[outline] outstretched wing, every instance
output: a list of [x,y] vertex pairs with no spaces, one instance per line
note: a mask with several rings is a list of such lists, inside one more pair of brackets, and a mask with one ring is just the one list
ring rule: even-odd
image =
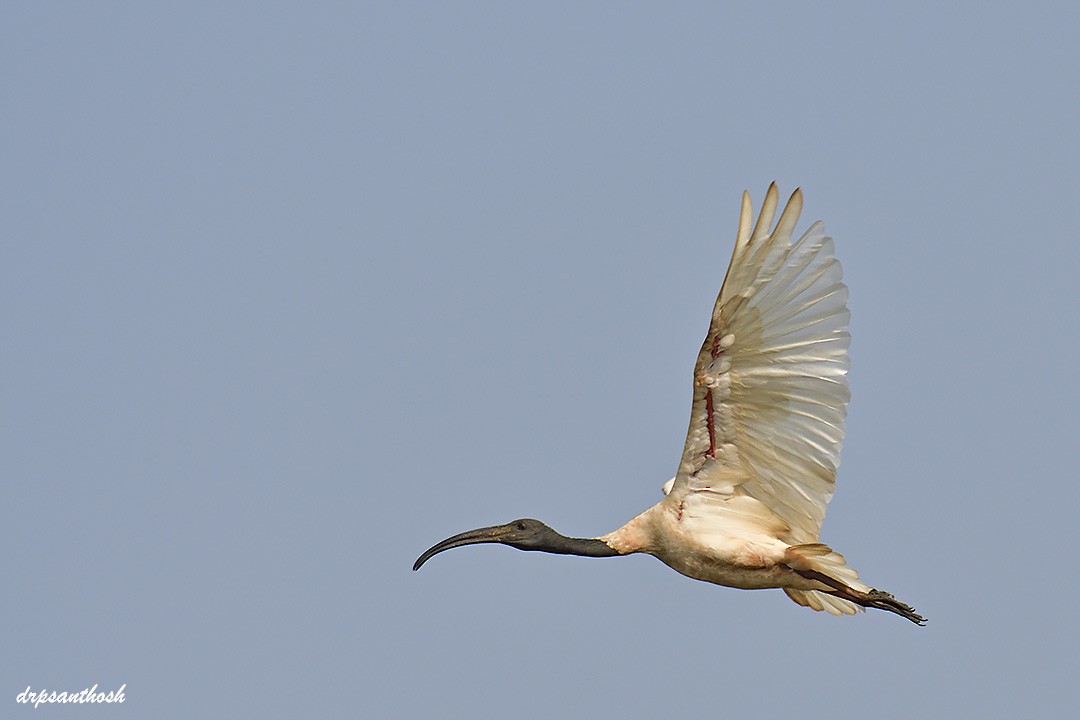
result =
[[[752,209],[748,193],[744,193],[737,240],[728,271],[713,312],[710,328],[696,362],[692,411],[687,439],[672,494],[695,493],[748,496],[761,502],[789,527],[789,542],[813,542],[817,539],[827,503],[832,494],[844,431],[843,424],[850,395],[846,377],[849,347],[847,293],[839,263],[821,222],[815,223],[794,243],[791,236],[802,208],[802,192],[796,189],[772,231],[768,232],[778,206],[776,183],[771,185],[752,231]],[[721,488],[712,477],[725,478]]]

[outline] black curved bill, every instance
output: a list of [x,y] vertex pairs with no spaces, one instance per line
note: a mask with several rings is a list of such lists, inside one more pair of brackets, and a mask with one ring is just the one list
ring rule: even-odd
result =
[[500,525],[476,529],[464,532],[441,541],[424,552],[416,561],[413,566],[413,571],[417,570],[432,557],[437,554],[450,549],[467,545],[481,543],[497,543],[502,542],[506,531],[506,525]]

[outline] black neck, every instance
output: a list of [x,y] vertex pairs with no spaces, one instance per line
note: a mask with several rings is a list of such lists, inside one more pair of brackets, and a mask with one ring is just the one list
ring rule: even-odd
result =
[[553,533],[554,537],[548,538],[542,546],[534,548],[528,548],[555,554],[562,554],[592,557],[613,557],[621,554],[603,541],[596,539],[566,537],[557,533]]

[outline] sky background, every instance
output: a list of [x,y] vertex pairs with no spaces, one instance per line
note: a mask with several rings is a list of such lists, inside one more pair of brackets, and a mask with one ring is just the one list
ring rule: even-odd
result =
[[[1080,102],[1077,4],[927,4],[397,3],[20,3],[0,7],[0,537],[3,561],[0,715],[14,717],[335,717],[393,718],[558,717],[1066,717],[1080,706],[1076,536],[1080,321]],[[834,238],[850,290],[853,394],[842,466],[822,535],[873,585],[889,590],[930,618],[924,629],[881,611],[839,619],[798,607],[778,591],[739,591],[686,580],[652,558],[575,559],[487,546],[448,552],[413,574],[411,562],[434,541],[474,527],[534,516],[573,536],[602,535],[654,503],[678,464],[689,413],[691,369],[729,258],[744,187],[759,204],[769,182],[806,193],[799,233],[818,218]],[[105,690],[127,684],[122,707],[17,707],[22,689],[80,690],[96,683]]]

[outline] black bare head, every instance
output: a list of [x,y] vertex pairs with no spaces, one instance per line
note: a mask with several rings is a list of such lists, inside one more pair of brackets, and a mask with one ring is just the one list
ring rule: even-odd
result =
[[482,543],[497,543],[523,550],[590,556],[613,556],[619,554],[603,541],[594,539],[568,538],[557,532],[539,520],[526,518],[513,521],[502,525],[492,526],[464,532],[446,539],[430,548],[420,556],[414,564],[413,569],[417,570],[431,557],[446,550],[467,545]]

